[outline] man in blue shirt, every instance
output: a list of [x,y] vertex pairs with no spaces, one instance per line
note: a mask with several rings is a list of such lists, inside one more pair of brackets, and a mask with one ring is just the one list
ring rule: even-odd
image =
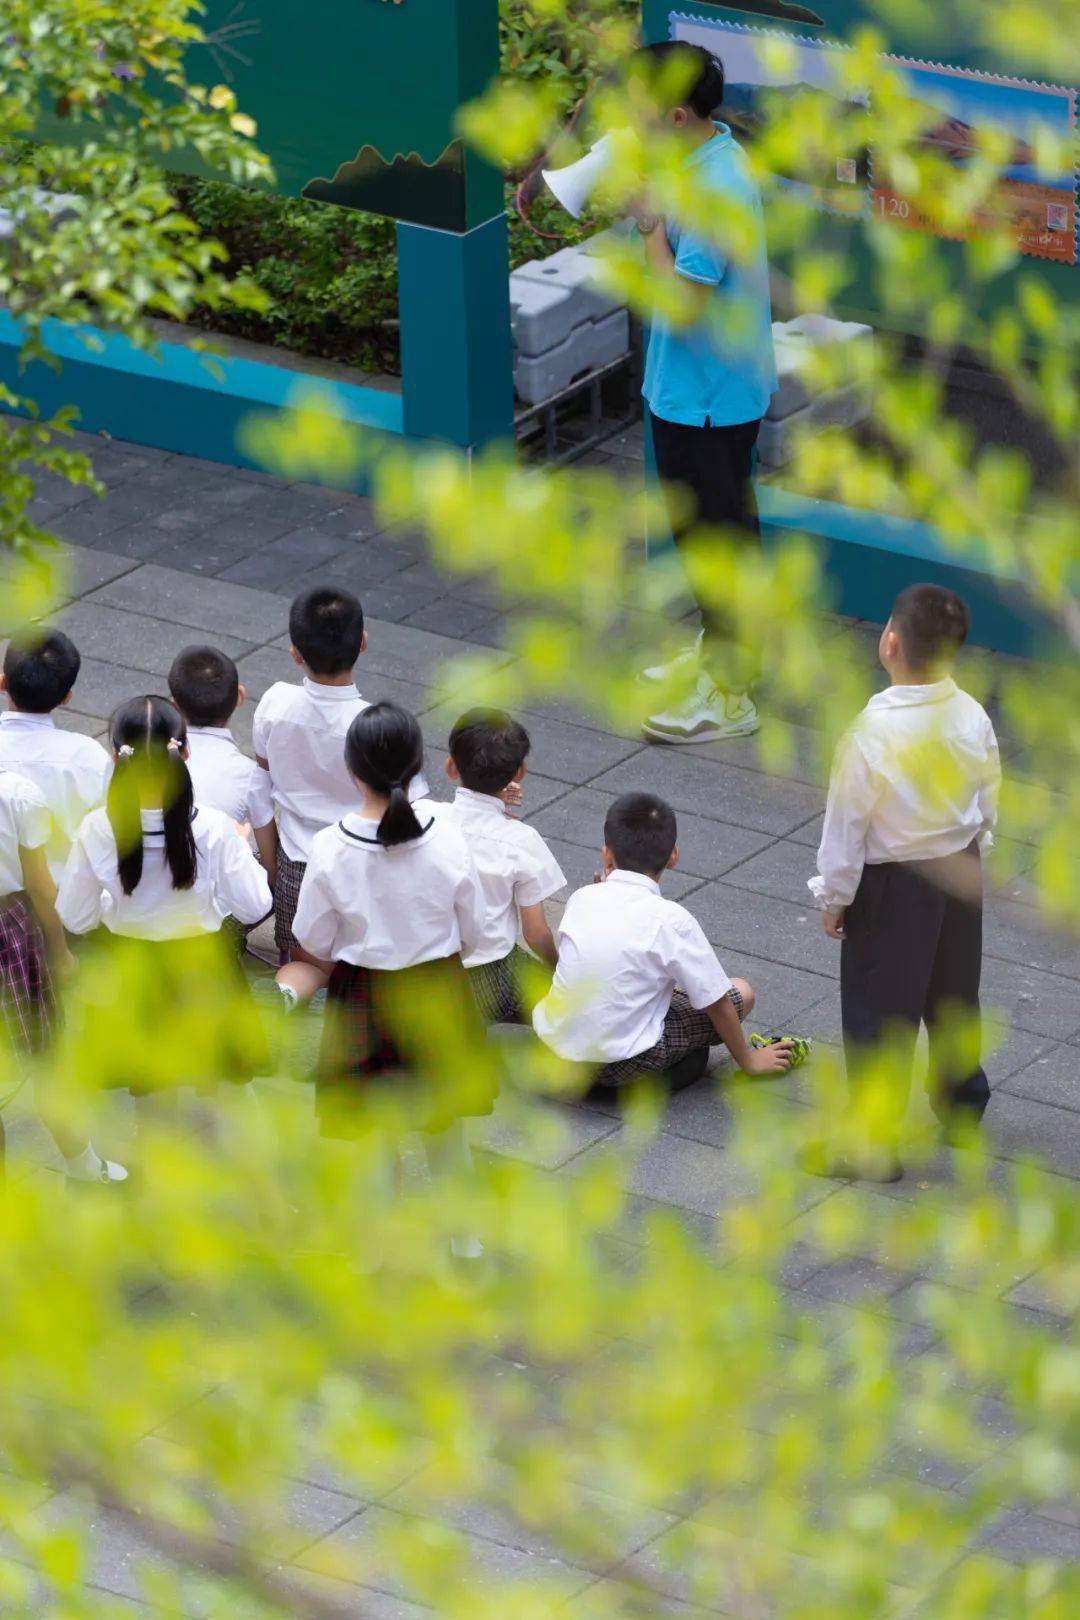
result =
[[[725,93],[722,63],[700,47],[674,42],[644,47],[633,60],[665,126],[682,138],[697,187],[717,194],[716,223],[702,229],[640,212],[636,216],[651,273],[668,295],[652,320],[643,391],[651,413],[656,468],[666,487],[673,535],[680,545],[710,530],[745,544],[759,544],[760,530],[751,477],[754,444],[776,383],[766,245],[760,193],[744,153],[725,124],[713,120]],[[660,742],[689,743],[751,734],[760,724],[748,689],[753,671],[745,651],[737,646],[723,601],[724,585],[707,558],[695,564],[694,547],[685,547],[682,554],[701,615],[702,636],[675,662],[692,686],[684,700],[648,719],[645,734]],[[670,684],[672,665],[645,671],[645,678]]]

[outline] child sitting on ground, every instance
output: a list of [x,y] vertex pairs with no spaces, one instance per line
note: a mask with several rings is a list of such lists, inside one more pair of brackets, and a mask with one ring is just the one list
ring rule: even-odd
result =
[[707,1070],[710,1046],[723,1042],[738,1067],[752,1075],[783,1074],[793,1062],[790,1042],[778,1041],[754,1050],[741,1027],[754,1004],[754,992],[745,980],[728,978],[697,921],[684,907],[660,896],[659,879],[679,861],[676,816],[664,801],[647,793],[628,793],[613,804],[604,823],[603,879],[572,894],[557,932],[558,965],[552,990],[536,1007],[532,1024],[543,1041],[565,1060],[598,1066],[594,1083],[609,1088],[623,1087],[646,1073],[665,1075],[673,1088],[693,1082]]
[[228,726],[234,713],[247,699],[234,660],[210,646],[188,646],[173,660],[168,679],[170,694],[187,727],[188,763],[196,803],[220,810],[240,826],[250,826],[272,890],[276,877],[278,841],[270,783],[267,772],[241,752]]
[[[347,590],[328,587],[308,590],[294,600],[289,613],[290,655],[303,672],[303,683],[275,682],[263,696],[254,715],[252,740],[257,762],[269,772],[280,842],[274,891],[275,940],[282,962],[288,962],[298,951],[292,923],[314,834],[337,822],[355,806],[355,789],[344,761],[344,742],[351,723],[368,705],[355,686],[354,667],[368,643],[360,601]],[[427,787],[420,772],[414,785],[413,797],[425,796]]]
[[[882,1037],[899,1038],[902,1076],[894,1102],[898,1125],[906,1108],[915,1042],[920,1022],[929,1030],[931,1103],[946,1127],[978,1124],[990,1099],[988,1081],[979,1059],[978,1024],[982,945],[982,882],[980,850],[989,844],[995,820],[1001,767],[993,724],[977,701],[958,687],[949,670],[968,634],[970,615],[962,598],[938,585],[912,585],[898,596],[879,643],[879,656],[892,684],[871,699],[839,746],[832,776],[816,875],[808,885],[823,909],[825,932],[841,944],[841,1006],[846,1055],[852,1079]],[[828,1173],[895,1181],[901,1173],[898,1159],[892,1158],[875,1169],[834,1161]],[[956,1019],[965,1015],[970,1026],[957,1041]]]
[[188,764],[185,722],[172,704],[157,696],[142,696],[123,704],[109,723],[115,765],[105,807],[90,813],[76,835],[56,900],[60,919],[72,934],[98,933],[94,948],[80,966],[70,1024],[74,1047],[72,1066],[99,1086],[127,1086],[140,1096],[179,1085],[207,1086],[222,1079],[251,1080],[261,1055],[259,1023],[240,962],[221,945],[222,919],[230,914],[244,924],[255,924],[270,908],[267,878],[232,819],[217,810],[195,804]]
[[54,715],[69,704],[81,665],[80,652],[63,632],[40,628],[12,640],[5,654],[0,689],[6,693],[10,708],[0,716],[0,767],[27,777],[44,797],[51,821],[46,853],[54,881],[59,883],[74,833],[88,813],[103,804],[112,766],[108,753],[96,739],[57,726]]
[[460,1122],[464,1116],[491,1112],[495,1087],[493,1060],[486,1057],[480,1022],[461,959],[483,938],[487,909],[465,837],[444,807],[409,800],[409,789],[420,773],[424,744],[416,718],[393,703],[371,705],[350,724],[345,758],[354,787],[354,809],[314,836],[294,922],[297,939],[310,960],[288,964],[279,971],[278,982],[300,996],[309,994],[329,976],[328,1004],[316,1082],[317,1104],[323,1135],[348,1138],[369,1124],[372,1087],[388,1081],[409,1087],[410,1128],[428,1132],[428,1154],[434,1168],[466,1167],[469,1155]]
[[502,794],[522,781],[531,744],[526,729],[509,715],[497,710],[473,710],[458,719],[450,735],[446,775],[457,785],[451,813],[466,838],[484,895],[486,916],[481,941],[463,958],[484,1023],[525,1023],[521,979],[529,959],[517,944],[519,928],[528,948],[553,969],[556,962],[556,945],[542,905],[567,885],[564,875],[538,831],[509,815]]

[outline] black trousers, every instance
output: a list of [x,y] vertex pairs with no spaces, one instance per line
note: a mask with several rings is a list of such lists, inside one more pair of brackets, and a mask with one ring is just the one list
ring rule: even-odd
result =
[[930,1100],[936,1114],[944,1121],[961,1113],[977,1121],[984,1114],[991,1093],[980,1059],[978,1024],[982,950],[982,881],[980,853],[974,843],[966,852],[939,860],[865,866],[859,889],[845,917],[841,964],[842,1021],[849,1073],[856,1074],[868,1048],[884,1037],[897,1043],[898,1057],[906,1063],[907,1080],[896,1100],[900,1113],[908,1103],[911,1062],[920,1022],[927,1026],[930,1049]]
[[669,422],[654,415],[651,420],[656,470],[664,484],[673,488],[666,505],[674,539],[682,551],[688,581],[699,608],[704,632],[703,664],[721,684],[739,689],[751,676],[733,645],[733,624],[723,608],[722,590],[715,581],[703,581],[685,544],[702,527],[720,530],[730,537],[756,547],[760,542],[760,521],[752,482],[753,452],[760,429],[760,420],[728,426],[691,426]]

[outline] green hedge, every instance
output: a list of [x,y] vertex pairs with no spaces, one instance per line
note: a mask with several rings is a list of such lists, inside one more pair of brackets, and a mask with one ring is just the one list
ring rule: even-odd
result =
[[[381,372],[398,372],[397,276],[393,221],[323,204],[283,198],[218,182],[177,180],[173,186],[186,213],[227,248],[231,270],[248,274],[272,301],[266,313],[207,311],[204,319],[197,312],[191,322],[209,330],[271,344]],[[531,215],[539,230],[559,233],[556,240],[543,240],[518,218],[508,187],[512,265],[545,255],[587,233],[555,205],[540,198]]]

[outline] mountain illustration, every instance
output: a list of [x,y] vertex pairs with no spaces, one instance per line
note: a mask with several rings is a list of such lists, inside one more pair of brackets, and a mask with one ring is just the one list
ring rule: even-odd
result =
[[331,179],[316,177],[305,185],[302,196],[442,229],[460,231],[467,229],[466,206],[465,154],[463,142],[453,140],[433,163],[426,162],[418,153],[397,154],[389,161],[372,145],[364,145],[352,159],[340,165]]

